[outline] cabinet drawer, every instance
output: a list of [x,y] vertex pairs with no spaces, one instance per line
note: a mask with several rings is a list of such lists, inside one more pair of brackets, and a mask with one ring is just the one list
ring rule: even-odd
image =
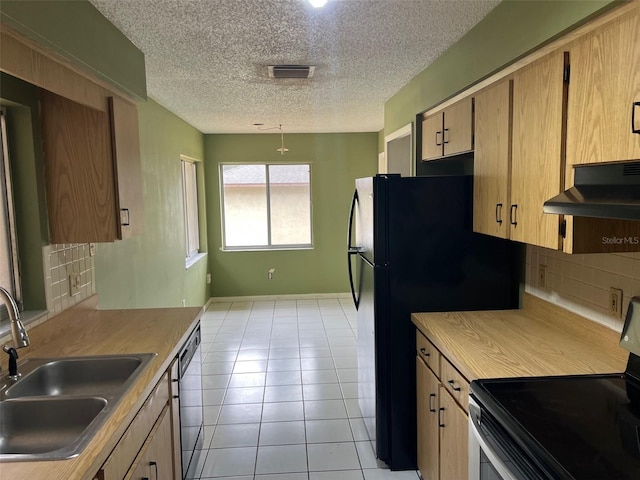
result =
[[467,414],[468,412],[469,382],[456,370],[446,358],[443,358],[441,364],[441,380],[443,385],[462,407]]
[[169,400],[169,387],[168,374],[165,374],[158,383],[154,391],[149,397],[132,422],[105,463],[102,468],[102,479],[107,480],[117,479],[121,480],[128,471],[150,432]]
[[440,376],[440,372],[441,354],[422,333],[416,330],[416,348],[418,357],[420,357],[439,378]]

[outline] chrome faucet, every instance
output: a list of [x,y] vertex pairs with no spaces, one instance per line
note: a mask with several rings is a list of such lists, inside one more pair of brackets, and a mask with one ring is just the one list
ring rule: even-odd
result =
[[17,371],[17,361],[18,355],[16,349],[26,347],[30,345],[29,337],[23,324],[20,319],[19,311],[16,301],[6,289],[0,286],[0,299],[3,300],[7,308],[14,347],[4,346],[3,350],[9,354],[9,377],[14,380],[18,379],[20,375]]

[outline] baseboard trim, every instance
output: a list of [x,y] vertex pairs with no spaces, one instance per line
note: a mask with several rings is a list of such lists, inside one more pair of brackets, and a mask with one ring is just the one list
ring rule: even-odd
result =
[[220,297],[211,297],[204,306],[205,310],[213,303],[249,301],[291,300],[296,299],[304,300],[336,298],[351,298],[351,293],[325,293],[323,294],[297,294],[275,295],[240,296]]

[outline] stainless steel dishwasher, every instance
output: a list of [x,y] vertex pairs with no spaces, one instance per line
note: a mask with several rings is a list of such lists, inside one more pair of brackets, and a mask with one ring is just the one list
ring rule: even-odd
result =
[[199,325],[183,346],[178,356],[179,366],[179,399],[182,475],[182,479],[192,479],[196,478],[195,470],[198,463],[199,455],[202,448],[204,435],[203,426],[202,372],[201,344],[201,330]]

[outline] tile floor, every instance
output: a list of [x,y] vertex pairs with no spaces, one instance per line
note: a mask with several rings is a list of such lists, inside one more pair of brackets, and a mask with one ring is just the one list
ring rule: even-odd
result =
[[213,303],[202,318],[203,377],[205,420],[205,440],[197,471],[200,479],[256,480],[418,480],[417,472],[393,472],[379,468],[367,438],[357,399],[356,316],[350,298],[332,299]]

